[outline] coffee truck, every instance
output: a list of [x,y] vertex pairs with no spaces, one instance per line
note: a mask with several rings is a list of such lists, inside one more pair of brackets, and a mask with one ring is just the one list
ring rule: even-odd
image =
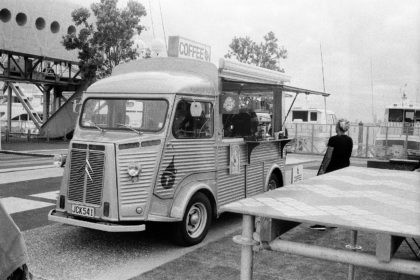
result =
[[[49,214],[49,220],[62,223],[109,232],[144,231],[149,222],[173,222],[171,234],[178,243],[188,246],[201,242],[207,233],[211,222],[221,214],[220,207],[227,203],[283,186],[285,179],[285,144],[289,141],[282,131],[285,112],[283,96],[286,91],[310,94],[327,94],[284,85],[290,79],[282,73],[228,60],[221,59],[218,67],[209,62],[177,57],[161,57],[134,61],[117,66],[110,77],[100,80],[89,87],[83,95],[80,105],[78,121],[70,145],[56,207]],[[266,122],[260,124],[254,108],[264,101],[271,100],[263,105],[271,114],[271,130],[264,126]]]

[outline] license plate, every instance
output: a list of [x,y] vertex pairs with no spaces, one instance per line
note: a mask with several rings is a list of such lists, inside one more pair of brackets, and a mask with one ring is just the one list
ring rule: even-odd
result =
[[88,217],[94,217],[94,208],[92,207],[83,206],[79,205],[72,205],[72,213],[75,214]]

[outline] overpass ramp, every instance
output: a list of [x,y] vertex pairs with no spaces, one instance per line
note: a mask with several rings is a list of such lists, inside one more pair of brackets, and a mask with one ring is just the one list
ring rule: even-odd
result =
[[81,99],[83,91],[85,91],[88,85],[80,86],[75,93],[56,111],[51,115],[45,123],[43,123],[40,129],[40,135],[49,138],[58,138],[66,136],[74,131],[78,116],[78,113],[73,112],[73,101],[79,102]]

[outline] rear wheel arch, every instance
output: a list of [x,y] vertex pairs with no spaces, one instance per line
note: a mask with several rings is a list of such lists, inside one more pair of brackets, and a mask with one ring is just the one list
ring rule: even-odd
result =
[[267,192],[271,177],[274,176],[277,178],[279,184],[279,188],[280,187],[284,186],[284,175],[282,171],[281,171],[279,167],[273,167],[268,174],[267,179],[266,177],[265,192],[266,190]]

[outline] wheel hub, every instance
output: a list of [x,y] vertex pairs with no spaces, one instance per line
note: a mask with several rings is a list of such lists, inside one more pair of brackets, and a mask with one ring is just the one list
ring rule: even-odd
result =
[[188,213],[187,225],[187,230],[188,234],[192,237],[196,237],[200,235],[204,229],[206,224],[207,219],[206,218],[207,213],[206,212],[206,208],[200,203],[193,205]]
[[194,226],[196,226],[197,225],[199,221],[199,217],[198,213],[193,213],[190,217],[190,224]]

